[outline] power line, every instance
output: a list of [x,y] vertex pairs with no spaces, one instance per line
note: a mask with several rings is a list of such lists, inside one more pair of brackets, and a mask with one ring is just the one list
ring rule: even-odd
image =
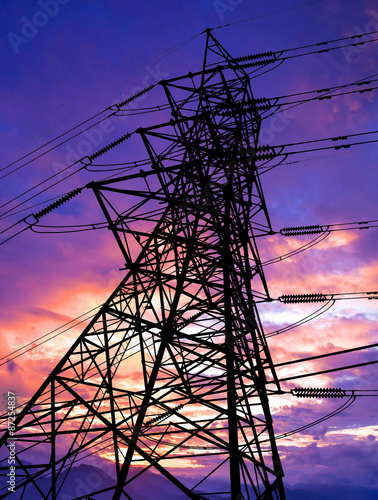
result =
[[212,30],[216,30],[242,23],[252,20],[258,19],[276,14],[285,12],[293,10],[314,4],[319,3],[320,3],[324,0],[317,0],[303,4],[280,10],[256,16],[255,16],[230,23],[229,23],[212,28],[210,29]]
[[[24,167],[28,165],[32,162],[42,157],[67,142],[80,135],[84,132],[90,129],[94,126],[111,117],[115,113],[111,113],[107,115],[107,116],[68,138],[56,145],[17,167],[0,177],[0,180],[8,176]],[[80,127],[94,118],[102,114],[111,108],[108,108],[79,124],[75,126],[51,140],[35,149],[17,160],[0,169],[1,172],[6,169],[25,158],[42,149],[52,143],[68,134],[72,131]]]
[[[46,234],[50,234],[71,232],[75,232],[75,228],[79,232],[84,231],[95,230],[105,228],[108,226],[108,222],[96,222],[95,223],[68,225],[35,225],[33,224],[31,228],[33,232]],[[351,223],[317,226],[312,227],[319,227],[328,236],[331,232],[351,230],[360,230],[378,227],[378,220],[371,221],[364,221]],[[269,265],[273,263],[280,262],[315,245],[324,239],[324,236],[320,241],[318,238],[286,254],[269,260],[262,263],[263,266]],[[313,234],[315,230],[312,233],[303,231],[306,226],[299,226],[296,228],[290,228],[293,230],[297,230],[299,234],[286,234],[282,233],[283,229],[277,232],[273,232],[272,234],[281,234],[284,236],[295,236],[303,234]],[[355,227],[341,227],[351,225],[353,224],[358,225]],[[116,223],[115,219],[112,223]],[[334,225],[334,229],[330,227]],[[46,228],[46,232],[42,230]]]
[[[378,142],[378,140],[355,143],[339,146],[332,146],[320,148],[314,148],[303,151],[296,151],[282,152],[287,147],[309,144],[327,141],[334,141],[345,140],[351,137],[364,136],[378,133],[378,131],[369,131],[343,136],[317,139],[295,143],[290,143],[273,147],[277,148],[281,148],[281,152],[278,153],[274,152],[269,154],[268,150],[274,151],[272,146],[264,146],[257,148],[258,152],[256,156],[257,160],[271,159],[277,156],[283,155],[285,157],[290,154],[298,154],[302,152],[309,152],[324,149],[338,149],[352,146],[356,144],[361,144],[373,142]],[[64,171],[79,163],[82,163],[86,158],[91,163],[94,158],[105,153],[108,150],[132,135],[133,134],[126,134],[116,141],[107,146],[106,146],[96,153],[88,157],[86,157],[61,170]],[[72,173],[41,191],[8,210],[0,215],[3,217],[16,208],[18,208],[38,195],[70,177],[79,171],[87,167],[86,163],[76,171]],[[1,208],[18,199],[34,189],[42,185],[56,176],[56,173],[28,190],[2,205],[0,207]],[[264,169],[264,173],[269,170],[276,167],[277,165],[266,167],[262,165],[256,168]],[[143,172],[143,174],[139,174],[139,176],[144,178],[148,175],[156,174],[153,170],[152,172]],[[13,238],[13,236],[0,243],[3,244]],[[6,228],[3,232],[8,230],[10,228]],[[134,174],[132,178],[136,178]],[[18,233],[19,235],[23,230]]]
[[285,304],[313,303],[325,302],[331,300],[340,300],[359,299],[378,300],[378,291],[371,291],[369,292],[360,292],[328,293],[295,294],[291,294],[283,295],[275,299],[270,299],[270,301],[279,301]]
[[[83,165],[76,171],[59,180],[41,191],[8,210],[2,213],[0,217],[3,217],[10,212],[16,208],[21,206],[28,201],[34,198],[38,195],[53,187],[75,174],[79,171],[85,168],[86,164],[82,164],[83,159],[81,159],[64,168],[59,174],[67,170],[80,163]],[[26,194],[39,187],[44,184],[58,175],[58,172],[40,182],[22,193],[16,196],[7,202],[0,206],[2,208],[17,200]]]
[[[331,149],[330,147],[326,148],[319,148],[308,150],[295,152],[285,153],[284,154],[285,157],[287,157],[287,154],[297,154],[305,152],[311,152],[319,150],[327,149]],[[34,189],[40,185],[41,185],[41,183],[31,188],[27,191],[14,198],[1,206],[0,207],[1,208],[3,207],[22,196],[28,192]],[[290,146],[295,145],[308,143],[313,142],[318,142],[324,140],[322,139],[321,139],[317,141],[308,141],[306,142],[280,146],[276,146],[276,147],[281,148]],[[365,144],[371,142],[377,142],[375,141],[367,141],[363,142],[340,146],[340,148],[353,146],[359,144]],[[267,171],[272,169],[270,168],[274,168],[278,165],[276,165],[272,167],[264,167],[264,165],[263,165],[258,168],[263,169],[263,173],[267,172]],[[2,214],[1,218],[16,208],[22,205],[24,202]],[[13,172],[21,168],[29,163],[30,162],[27,162],[22,165],[18,167],[11,172],[5,175],[8,175]],[[32,160],[29,161],[32,161],[49,152],[55,148],[52,148],[38,156]],[[58,175],[59,174],[55,174],[55,175],[49,178],[42,182],[42,183],[46,182],[56,175]],[[77,163],[76,161],[75,163],[65,168],[63,171],[71,167]],[[70,139],[67,139],[60,144],[56,146],[56,147],[68,141]],[[354,134],[349,136],[352,136],[350,137],[360,135],[358,134]],[[79,124],[78,126],[74,127],[70,130],[72,130],[80,126]],[[279,156],[283,154],[283,153],[279,153],[275,156]],[[70,138],[77,136],[75,135],[79,135],[82,131],[80,133],[76,134]],[[322,42],[322,44],[326,44],[330,42]],[[135,96],[129,99],[130,100],[131,100],[136,97]],[[66,134],[67,133],[65,133],[58,137],[60,137]],[[288,50],[296,50],[294,49],[285,49]],[[28,201],[33,198],[29,198],[29,199],[25,201]],[[91,120],[93,117],[87,120],[87,121]],[[85,159],[83,159],[79,161],[83,161]],[[50,187],[52,187],[56,184],[54,184]],[[101,120],[96,123],[103,121]],[[55,140],[55,139],[51,141],[49,142],[51,142]],[[64,181],[67,177],[63,179]],[[91,127],[88,127],[86,130]],[[41,148],[43,147],[45,146],[41,146]],[[307,101],[302,101],[305,102]],[[99,113],[100,114],[103,112]],[[8,167],[3,167],[6,168]]]
[[303,358],[279,363],[275,363],[275,368],[280,367],[298,363],[303,362],[311,361],[337,355],[346,354],[348,353],[371,348],[378,347],[378,343],[375,343],[348,349],[320,355]]
[[303,318],[292,324],[286,326],[280,329],[265,334],[265,338],[276,336],[296,328],[296,327],[300,326],[317,318],[326,312],[334,305],[335,301],[330,299],[326,304],[324,304],[318,309],[309,315]]
[[[110,106],[77,125],[41,146],[37,148],[11,163],[0,169],[1,172],[21,160],[45,147],[55,141],[86,123],[90,121],[96,117],[113,108],[113,106]],[[281,54],[287,52],[315,46],[324,45],[338,41],[353,39],[363,35],[357,35],[350,37],[344,37],[339,39],[313,44],[277,51],[276,53],[280,52]],[[110,114],[106,117],[92,125],[93,126],[114,115],[121,105],[116,105],[117,110]],[[63,144],[74,137],[75,137],[91,127],[89,127],[76,134],[55,147],[57,147]],[[0,178],[0,179],[18,170],[29,163],[28,161],[22,165]],[[135,96],[133,96],[126,100],[129,102],[138,97],[142,93],[146,92],[148,88],[142,91]],[[245,60],[255,57],[255,54],[250,56],[245,56],[242,58],[236,58],[233,60],[237,61],[241,59]],[[301,55],[289,56],[284,59],[305,55],[308,54],[299,54]],[[369,35],[377,32],[364,33],[363,36]],[[33,161],[43,155],[40,155],[29,161]],[[336,47],[328,50],[332,50],[338,48],[344,48],[342,47]],[[45,154],[55,148],[53,148],[43,153]],[[190,41],[200,35],[197,35],[189,40]],[[283,9],[287,11],[291,9]],[[365,44],[369,42],[361,42]],[[152,85],[151,89],[156,85]],[[376,40],[370,40],[371,42]],[[183,42],[184,44],[189,42]]]
[[[14,161],[5,166],[0,169],[0,172],[6,169],[49,144],[62,137],[68,133],[84,124],[108,110],[109,110],[113,107],[110,106],[77,125],[60,135]],[[160,60],[170,55],[174,52],[192,41],[204,32],[201,32],[177,44],[149,59],[148,62],[151,62],[160,57],[163,56]],[[219,26],[212,29],[219,29],[223,27],[229,26],[250,20],[268,16],[292,10],[323,1],[324,0],[316,0],[316,1],[269,13],[235,22],[236,23],[229,23],[223,26]],[[31,123],[69,104],[101,87],[95,87],[90,90],[83,93],[71,99],[34,119]],[[139,64],[120,74],[116,78],[131,72],[133,70],[143,66],[143,64]],[[60,125],[79,113],[77,112],[71,115],[48,132]],[[112,89],[113,90],[119,87],[139,74],[140,72]],[[87,108],[92,104],[99,100],[99,98],[79,110],[80,111]],[[33,141],[30,144],[34,142],[48,133],[47,132]],[[107,118],[113,115],[115,113],[111,113]],[[294,49],[286,49],[290,51]]]
[[[261,172],[262,175],[273,169],[281,165],[282,161],[278,164],[270,166],[265,166],[269,161],[277,156],[282,156],[284,161],[289,155],[301,154],[333,149],[337,150],[341,149],[345,149],[359,145],[369,144],[378,142],[378,138],[374,140],[366,141],[361,141],[359,142],[336,146],[328,146],[298,151],[294,151],[277,153],[273,153],[263,154],[257,159],[262,160],[267,160],[264,164],[257,167]],[[294,163],[299,163],[298,161]]]
[[[171,47],[151,58],[146,62],[158,62],[186,45],[202,34],[200,33],[182,42]],[[105,84],[101,86],[96,87],[77,96],[54,108],[46,113],[41,115],[28,123],[32,123],[44,116],[45,116],[73,102],[79,98],[88,94],[99,88],[104,88]],[[29,143],[25,146],[32,144],[37,140],[67,121],[82,111],[101,99],[102,98],[97,98],[68,117],[57,125]],[[135,75],[114,87],[110,90],[115,90],[125,83],[126,83],[138,75],[142,73],[142,71],[138,71]],[[141,63],[121,74],[114,78],[118,78],[126,74],[137,68],[142,67],[145,63]],[[14,164],[34,152],[33,151],[22,157],[2,168],[6,168]],[[100,114],[111,108],[106,108],[98,114]],[[94,117],[92,117],[78,125],[79,126]],[[157,61],[153,60],[157,59]]]
[[[55,329],[31,341],[19,348],[13,351],[12,354],[9,354],[0,358],[0,361],[7,359],[0,364],[0,367],[8,363],[34,349],[46,343],[81,324],[94,316],[93,314],[87,317],[75,324],[59,332],[59,330],[84,317],[93,312],[98,310],[102,305],[102,304],[86,312]],[[14,355],[14,354],[24,350],[29,346],[33,346],[28,349],[20,354]],[[58,333],[47,339],[45,338],[48,337],[58,331]],[[43,342],[37,344],[35,343],[44,338]]]
[[[271,54],[281,54],[294,51],[317,47],[334,43],[342,41],[351,40],[377,34],[378,30],[339,38],[320,42],[279,50],[262,54],[250,54],[250,55],[233,58],[233,61],[238,62],[244,62],[248,60],[252,60],[265,57],[270,57]],[[376,39],[372,39],[366,41],[348,45],[346,46],[355,45],[362,45],[366,43],[370,43],[378,40]],[[337,47],[329,48],[324,50],[318,51],[322,53],[327,51],[346,47],[344,46],[338,46]],[[306,53],[305,54],[301,54],[298,56],[307,55],[311,53]],[[288,57],[297,57],[296,55]],[[313,54],[318,52],[310,52]]]
[[291,391],[283,391],[283,393],[292,395],[299,398],[341,398],[350,396],[361,397],[378,397],[378,389],[352,389],[330,388],[307,388],[300,387],[289,390]]
[[295,237],[305,235],[318,234],[318,236],[312,240],[297,248],[280,256],[272,258],[262,263],[263,266],[267,266],[276,263],[281,262],[315,246],[324,240],[333,232],[355,230],[365,230],[378,227],[378,220],[371,220],[369,221],[363,221],[347,223],[315,225],[309,226],[286,227],[277,232],[273,232],[270,234],[280,234],[286,237]]
[[[343,366],[338,368],[334,368],[316,372],[301,374],[293,376],[283,378],[278,380],[279,383],[297,379],[302,378],[320,375],[328,373],[346,370],[374,364],[378,363],[378,360],[373,360],[375,361],[372,361],[350,365]],[[266,383],[270,384],[271,383],[275,383],[275,381],[269,381]]]

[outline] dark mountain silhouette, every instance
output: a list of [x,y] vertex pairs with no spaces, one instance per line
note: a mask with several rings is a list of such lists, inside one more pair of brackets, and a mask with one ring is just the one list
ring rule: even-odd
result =
[[[287,500],[356,500],[378,500],[378,490],[355,486],[315,484],[300,484],[285,487]],[[96,490],[106,490],[114,485],[115,479],[104,471],[110,470],[104,460],[104,467],[98,467],[83,464],[72,468],[69,478],[64,484],[57,500],[71,500],[77,497],[90,494]],[[126,491],[133,500],[187,500],[186,496],[162,476],[146,471],[130,485],[126,487]],[[213,479],[208,483],[214,491],[226,491],[225,481]],[[40,500],[40,496],[34,487],[28,487],[24,497],[28,500]],[[93,497],[96,500],[111,500],[113,493],[109,490]],[[49,481],[47,477],[37,483],[44,494],[48,493]],[[20,500],[20,492],[11,495],[11,500]],[[217,500],[230,500],[228,495],[217,496]],[[132,468],[132,475],[137,474],[140,469]],[[255,498],[251,490],[251,499]],[[196,491],[200,492],[201,488]]]

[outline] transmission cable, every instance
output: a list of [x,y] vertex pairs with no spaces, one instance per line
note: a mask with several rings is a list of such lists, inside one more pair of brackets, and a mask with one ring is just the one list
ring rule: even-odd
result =
[[[362,136],[377,133],[377,131],[371,131],[355,134],[350,134],[346,136],[342,136],[331,138],[326,138],[287,144],[283,145],[275,146],[276,148],[280,148],[282,152],[271,154],[273,153],[265,154],[258,154],[256,159],[271,159],[276,156],[282,155],[286,158],[288,154],[298,154],[304,152],[309,152],[322,149],[329,149],[334,147],[326,147],[302,151],[297,151],[282,153],[286,146],[287,147],[296,146],[304,144],[311,144],[331,140],[333,141],[344,140],[350,137]],[[33,187],[4,204],[1,206],[3,207],[24,195],[28,192],[40,186],[57,175],[58,174],[54,174],[37,185]],[[89,165],[85,165],[77,171],[70,174],[64,178],[40,192],[38,194],[54,186],[59,182],[61,182]],[[2,214],[3,217],[16,208],[38,195],[33,195],[33,196],[10,209]],[[376,141],[366,141],[364,142],[356,143],[345,145],[335,147],[336,149],[343,148],[358,144],[364,144],[370,142],[378,142]],[[264,173],[276,167],[277,165],[266,167],[260,164],[259,169],[264,169]],[[269,146],[264,146],[257,148],[257,151],[266,151],[273,148]],[[101,153],[97,153],[86,158],[91,160]],[[69,166],[65,170],[80,162],[82,163],[84,159],[83,159]],[[113,144],[119,143],[119,140],[113,143],[109,146],[113,148]],[[4,243],[15,236],[13,236],[2,242]],[[105,147],[102,151],[107,150],[109,147]],[[19,235],[23,230],[18,233]],[[130,136],[127,133],[126,136]]]
[[[311,48],[338,42],[342,41],[351,40],[377,34],[378,30],[373,31],[339,38],[305,45],[301,46],[294,47],[286,49],[282,49],[275,51],[270,51],[260,54],[253,54],[232,58],[233,62],[242,62],[250,60],[262,59],[261,63],[264,62],[263,58],[269,57],[276,54],[283,54],[289,52]],[[322,53],[330,51],[328,50],[333,50],[350,46],[361,45],[378,41],[374,38],[362,42],[358,42],[353,44],[341,45],[335,47],[331,47],[317,51],[313,52],[309,52],[302,54],[290,56],[285,57],[285,59],[295,57],[299,57],[305,55],[317,53]],[[213,66],[217,64],[214,62]]]
[[318,309],[309,315],[308,315],[294,323],[286,326],[280,329],[264,334],[265,338],[276,336],[296,328],[296,327],[300,326],[317,318],[330,309],[335,303],[335,301],[331,299],[325,304],[324,304]]
[[[180,43],[154,56],[147,61],[151,62],[160,57],[159,61],[170,55],[202,34],[200,33]],[[61,108],[83,96],[92,92],[100,87],[96,87],[86,92],[45,113],[34,119],[31,123],[48,114],[56,110]],[[28,145],[33,143],[41,137],[43,137],[47,133],[76,115],[81,111],[88,108],[88,107],[101,99],[102,98],[97,98],[97,99],[88,104],[61,122],[56,126],[34,140],[27,144]],[[50,143],[50,140],[49,142],[19,158],[11,163],[0,169],[0,172],[9,167]],[[105,109],[88,119],[82,122],[73,128],[76,128],[82,125],[88,121],[101,114],[107,110],[112,108],[112,106]],[[114,90],[120,86],[134,78],[141,73],[141,71],[130,78],[110,90]],[[128,73],[134,69],[143,66],[143,64],[138,64],[138,65],[119,75],[116,78]],[[60,137],[69,132],[64,132]],[[133,96],[129,97],[132,101]],[[56,138],[52,140],[58,139]]]
[[342,354],[348,354],[348,353],[366,349],[378,347],[378,343],[373,344],[369,344],[362,346],[346,349],[341,351],[337,351],[329,353],[298,359],[277,363],[273,364],[275,368],[285,366],[302,362],[314,361],[315,360]]
[[252,20],[258,19],[276,14],[277,14],[293,10],[314,4],[322,2],[324,0],[317,0],[303,4],[294,6],[289,8],[283,9],[276,11],[244,19],[223,25],[217,26],[213,28],[210,29],[212,30],[216,30],[231,26],[242,23]]
[[[333,372],[341,371],[360,367],[365,366],[372,365],[378,363],[378,360],[374,360],[367,362],[354,364],[352,365],[346,365],[341,367],[324,370],[316,372],[307,373],[283,378],[282,379],[278,379],[278,383],[297,379],[302,378],[314,376],[321,375]],[[276,384],[276,380],[267,381],[267,385],[272,383]]]
[[[17,167],[0,177],[0,180],[6,177],[19,170],[25,166],[38,159],[69,141],[74,138],[80,135],[84,132],[90,129],[94,126],[111,117],[115,113],[110,113],[104,118],[87,127],[56,145]],[[44,144],[10,164],[0,169],[0,172],[6,169],[25,158],[38,151],[42,149],[76,129],[93,119],[107,111],[112,108],[106,108],[106,109],[97,114],[81,123],[75,126]]]
[[[0,361],[4,361],[0,364],[0,367],[8,363],[34,349],[48,342],[62,334],[83,323],[87,321],[95,316],[95,314],[91,314],[90,316],[85,318],[77,323],[65,329],[60,332],[58,331],[78,320],[84,316],[86,316],[94,311],[98,310],[103,304],[101,304],[86,312],[55,329],[31,341],[19,348],[15,350],[10,354],[4,356],[0,358]],[[36,344],[40,339],[45,339],[41,343]],[[45,338],[55,333],[58,332],[53,336],[46,339]],[[19,354],[15,355],[14,354],[20,351],[24,351]],[[29,348],[30,349],[25,350],[29,345],[33,346]],[[6,359],[5,361],[2,360]]]

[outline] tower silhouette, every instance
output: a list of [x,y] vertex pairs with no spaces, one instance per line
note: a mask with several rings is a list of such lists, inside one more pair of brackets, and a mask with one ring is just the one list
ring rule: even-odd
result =
[[[63,485],[69,482],[74,466],[94,453],[114,462],[114,486],[79,498],[133,498],[133,484],[149,469],[156,471],[176,488],[180,498],[203,499],[284,499],[283,473],[276,445],[268,397],[281,391],[260,321],[256,303],[271,300],[257,249],[258,237],[273,233],[255,162],[266,159],[258,143],[262,107],[252,94],[249,74],[215,39],[210,30],[206,30],[206,44],[203,65],[200,71],[160,82],[168,101],[171,118],[157,125],[137,129],[149,155],[149,164],[144,171],[90,184],[104,213],[125,260],[125,277],[29,402],[22,409],[15,422],[18,447],[16,487],[26,495],[53,500],[63,498]],[[197,484],[176,470],[178,463],[189,468],[199,464],[203,473]],[[226,491],[213,490],[216,478],[226,485]],[[11,436],[5,432],[0,443],[4,451]],[[1,466],[2,476],[9,469],[4,458]],[[1,490],[1,499],[12,492]]]

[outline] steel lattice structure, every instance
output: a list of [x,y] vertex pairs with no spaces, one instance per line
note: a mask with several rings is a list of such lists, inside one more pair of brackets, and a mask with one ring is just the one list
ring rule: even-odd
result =
[[[270,299],[255,239],[272,231],[256,166],[255,151],[257,147],[261,119],[255,106],[248,75],[207,30],[205,56],[201,72],[160,82],[170,105],[172,117],[170,121],[138,130],[150,157],[151,167],[144,172],[91,184],[125,260],[125,277],[17,418],[17,486],[26,499],[31,490],[42,499],[59,499],[65,482],[69,482],[73,465],[94,452],[113,460],[116,483],[107,492],[111,499],[130,498],[134,480],[151,467],[177,487],[183,498],[204,499],[225,498],[211,490],[209,479],[221,474],[228,485],[227,497],[234,499],[284,499],[283,473],[275,441],[268,396],[280,390],[255,303]],[[171,469],[178,460],[184,463],[196,460],[204,467],[203,481],[196,486],[188,484]],[[0,443],[4,451],[9,436],[4,434]],[[143,466],[136,475],[131,472],[135,465]],[[1,499],[11,493],[1,490]],[[2,475],[8,468],[3,460]],[[98,498],[95,491],[87,498]]]

